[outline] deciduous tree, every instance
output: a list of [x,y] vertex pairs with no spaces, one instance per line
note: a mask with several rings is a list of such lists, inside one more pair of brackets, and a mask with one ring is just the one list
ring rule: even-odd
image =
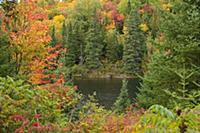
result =
[[16,72],[19,73],[23,74],[28,72],[29,71],[27,66],[32,60],[35,56],[45,56],[46,53],[45,48],[48,44],[51,38],[48,34],[49,29],[48,24],[48,20],[47,14],[38,11],[41,11],[34,2],[30,1],[28,2],[21,2],[21,3],[17,5],[15,9],[17,13],[16,12],[15,17],[6,18],[3,20],[4,30],[9,34],[10,40],[11,45],[14,50],[12,57],[12,58],[16,63]]

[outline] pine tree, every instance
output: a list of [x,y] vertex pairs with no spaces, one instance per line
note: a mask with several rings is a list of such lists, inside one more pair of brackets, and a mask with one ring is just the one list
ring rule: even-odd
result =
[[125,41],[123,53],[124,69],[126,73],[131,74],[141,74],[142,72],[142,62],[145,50],[145,39],[144,34],[139,28],[140,23],[141,25],[140,18],[139,14],[135,11],[131,11],[131,12],[127,20],[126,25],[128,30],[128,34],[126,35],[126,39]]
[[76,62],[78,60],[79,52],[78,54],[79,49],[79,45],[78,34],[76,31],[77,30],[75,26],[73,25],[71,21],[67,23],[67,26],[64,22],[63,25],[63,33],[62,31],[63,37],[63,44],[64,46],[67,50],[65,54],[65,65],[68,66],[73,66]]
[[56,31],[55,26],[52,27],[51,36],[52,39],[49,45],[53,47],[54,46],[57,44],[56,33]]
[[[15,64],[13,60],[12,59],[12,50],[13,50],[10,46],[10,44],[9,39],[7,34],[0,29],[0,52],[1,50],[0,59],[0,76],[5,76],[9,75],[11,76],[15,74]],[[1,21],[0,24],[1,26]]]
[[101,26],[95,21],[93,22],[92,22],[91,26],[88,31],[87,33],[86,44],[85,51],[85,55],[86,61],[85,59],[86,66],[90,69],[98,69],[96,68],[100,67],[101,63],[100,59],[102,51],[103,46],[103,42],[101,38],[102,38],[102,33]]
[[115,62],[119,59],[118,54],[118,48],[120,44],[119,43],[117,39],[117,35],[115,34],[118,34],[114,31],[115,32],[108,33],[106,41],[107,45],[106,46],[106,57],[109,61],[114,62]]
[[189,107],[194,106],[200,102],[200,46],[199,48],[200,40],[200,26],[200,12],[195,0],[194,1],[182,2],[175,2],[174,7],[171,12],[163,12],[162,20],[160,25],[161,29],[160,33],[164,34],[165,40],[160,42],[156,39],[153,44],[159,48],[159,52],[154,52],[151,58],[151,61],[148,65],[148,71],[145,75],[143,79],[143,84],[137,97],[139,103],[144,107],[148,107],[154,104],[160,104],[167,107],[172,108],[178,105],[182,107]]
[[120,113],[124,112],[127,107],[131,104],[131,102],[129,98],[127,86],[128,82],[127,80],[123,80],[122,85],[122,89],[121,87],[120,93],[115,103],[114,104],[114,109],[116,113]]

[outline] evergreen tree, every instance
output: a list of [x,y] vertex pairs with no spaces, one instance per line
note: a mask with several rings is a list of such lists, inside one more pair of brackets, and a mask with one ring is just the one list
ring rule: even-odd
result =
[[83,29],[85,29],[81,26],[83,25],[76,20],[75,26],[74,29],[74,36],[75,34],[74,39],[76,44],[75,48],[76,46],[76,64],[83,65],[84,63],[85,54],[84,51],[86,43],[85,40],[85,33]]
[[57,44],[56,33],[55,29],[56,31],[55,26],[52,27],[51,36],[52,39],[49,45],[53,47],[54,46]]
[[79,48],[79,46],[78,35],[76,27],[75,26],[77,25],[73,25],[71,21],[70,20],[67,24],[67,26],[64,22],[63,25],[63,33],[62,31],[63,37],[63,44],[64,46],[67,50],[65,54],[65,65],[68,66],[72,66],[77,62],[79,53],[78,54]]
[[[0,76],[5,76],[9,75],[11,76],[15,74],[15,64],[13,60],[12,59],[12,47],[11,49],[9,39],[7,34],[0,29],[0,52],[1,50],[0,59]],[[1,21],[0,24],[1,26]]]
[[131,11],[127,20],[126,25],[128,30],[128,34],[126,35],[126,39],[125,41],[123,53],[124,69],[126,73],[131,74],[137,74],[137,73],[141,74],[142,72],[142,62],[145,50],[145,39],[144,34],[139,28],[140,23],[141,25],[140,18],[140,17],[137,11]]
[[64,20],[62,27],[62,43],[65,47],[66,44],[65,44],[67,41],[67,35],[66,22]]
[[91,26],[87,33],[86,44],[85,51],[85,55],[86,61],[85,59],[86,66],[90,69],[95,69],[99,67],[101,65],[100,58],[102,54],[103,43],[102,38],[102,30],[100,25],[95,21],[93,22],[92,22]]
[[107,45],[106,46],[106,57],[109,61],[114,62],[115,62],[119,59],[118,55],[118,51],[117,53],[119,44],[118,42],[116,32],[114,31],[115,32],[108,33],[106,41]]
[[178,105],[182,107],[189,107],[197,105],[200,101],[200,37],[200,26],[200,11],[198,5],[194,2],[198,2],[197,0],[184,2],[180,1],[175,3],[172,12],[163,12],[163,14],[160,29],[161,27],[161,33],[164,34],[165,40],[160,42],[160,41],[155,40],[153,44],[159,48],[159,52],[154,52],[152,56],[150,64],[148,64],[148,71],[145,75],[143,79],[143,84],[137,97],[139,103],[144,107],[148,107],[154,104],[160,104],[164,106],[172,108]]
[[115,103],[114,104],[114,108],[116,113],[120,113],[124,112],[127,107],[131,104],[131,102],[129,98],[127,86],[128,82],[127,80],[123,80],[122,85],[122,89],[121,87],[120,93]]

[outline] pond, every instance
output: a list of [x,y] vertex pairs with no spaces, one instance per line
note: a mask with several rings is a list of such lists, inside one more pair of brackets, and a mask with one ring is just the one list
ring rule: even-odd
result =
[[[110,109],[118,96],[119,96],[121,85],[122,87],[122,79],[75,79],[74,82],[74,84],[78,86],[78,88],[83,95],[87,96],[88,95],[92,95],[95,91],[96,93],[96,94],[95,98],[98,100],[99,104],[104,106],[105,108]],[[128,79],[128,87],[129,97],[133,102],[135,97],[136,99],[137,87],[139,84],[138,80],[134,79]]]

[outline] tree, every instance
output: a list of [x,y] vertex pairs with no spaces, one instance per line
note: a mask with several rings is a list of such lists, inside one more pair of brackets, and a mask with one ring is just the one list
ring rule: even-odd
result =
[[119,59],[118,54],[118,48],[120,44],[119,43],[117,38],[117,34],[114,30],[113,32],[111,32],[107,34],[106,43],[107,44],[106,47],[106,57],[109,61],[114,62],[115,62]]
[[25,74],[29,73],[28,63],[29,64],[30,64],[34,57],[37,56],[44,57],[46,53],[45,48],[49,43],[51,39],[51,38],[48,34],[49,29],[48,24],[48,15],[42,12],[39,12],[35,2],[32,1],[28,2],[23,1],[19,4],[17,4],[14,10],[17,12],[14,16],[16,17],[5,17],[3,21],[3,25],[2,28],[6,31],[9,36],[9,38],[11,45],[14,50],[13,53],[12,58],[16,64],[16,73],[19,74]]
[[91,26],[87,34],[86,43],[85,51],[85,55],[86,61],[85,59],[86,66],[90,69],[97,69],[101,64],[100,59],[103,46],[103,42],[101,38],[102,38],[102,30],[100,24],[99,25],[96,21],[92,22]]
[[131,12],[128,17],[126,23],[126,25],[128,32],[126,36],[124,47],[123,59],[124,63],[124,69],[126,73],[131,74],[141,74],[142,72],[142,62],[145,51],[145,38],[144,33],[139,29],[139,25],[141,24],[139,13],[138,15],[137,11],[131,11]]
[[115,103],[114,104],[114,108],[117,113],[121,113],[125,111],[127,107],[131,104],[131,102],[129,98],[127,86],[128,82],[127,80],[123,80],[122,85],[122,89],[121,87],[120,93]]
[[56,44],[56,45],[52,47],[52,46],[47,47],[46,49],[48,52],[48,53],[45,58],[34,57],[34,61],[31,62],[33,63],[29,65],[31,72],[29,75],[29,77],[30,81],[34,84],[40,85],[44,85],[48,84],[48,88],[53,88],[53,90],[55,86],[59,86],[63,84],[64,84],[64,76],[58,69],[61,64],[58,59],[60,55],[64,52],[64,48],[63,50],[62,45]]
[[[12,59],[12,54],[13,50],[10,46],[9,38],[7,34],[0,29],[0,52],[1,50],[0,59],[0,76],[6,77],[4,76],[10,75],[10,76],[15,74],[15,64],[13,60]],[[0,24],[1,26],[1,21]]]
[[[72,36],[71,34],[69,39],[73,45],[73,47],[71,51],[73,51],[70,55],[70,58],[74,59],[73,58],[72,54],[73,55],[77,56],[74,58],[76,59],[74,63],[83,65],[86,61],[86,47],[88,38],[92,23],[94,23],[94,18],[96,23],[100,23],[97,20],[99,16],[97,13],[100,9],[101,7],[101,3],[97,0],[81,0],[83,1],[72,2],[76,4],[75,5],[72,12],[69,16],[68,18],[68,22],[71,26],[71,29],[74,31],[70,34],[74,33],[73,34]],[[69,29],[68,27],[67,29]],[[69,50],[68,52],[70,52]],[[67,28],[67,25],[66,26]]]
[[195,4],[199,1],[190,1],[184,2],[180,1],[178,2],[174,2],[173,5],[172,12],[166,11],[162,12],[160,29],[160,34],[164,35],[164,39],[160,40],[158,36],[154,41],[154,45],[158,48],[158,52],[154,52],[151,58],[151,61],[148,65],[148,70],[143,79],[143,83],[139,93],[137,97],[138,102],[144,107],[148,107],[154,104],[160,104],[167,107],[172,108],[177,105],[183,107],[192,107],[196,105],[200,102],[200,52],[199,44],[200,44],[199,32],[200,28],[200,18],[199,7]]
[[64,61],[66,66],[71,66],[75,65],[76,61],[77,63],[79,58],[80,44],[81,42],[78,40],[80,39],[79,36],[78,25],[76,25],[76,22],[73,22],[69,20],[67,24],[67,26],[65,22],[63,23],[63,27],[62,31],[63,30],[62,34],[63,38],[63,44],[64,46],[67,50],[65,54],[65,61]]
[[56,35],[55,26],[52,27],[51,36],[51,41],[49,45],[53,47],[54,46],[58,43],[57,42]]

